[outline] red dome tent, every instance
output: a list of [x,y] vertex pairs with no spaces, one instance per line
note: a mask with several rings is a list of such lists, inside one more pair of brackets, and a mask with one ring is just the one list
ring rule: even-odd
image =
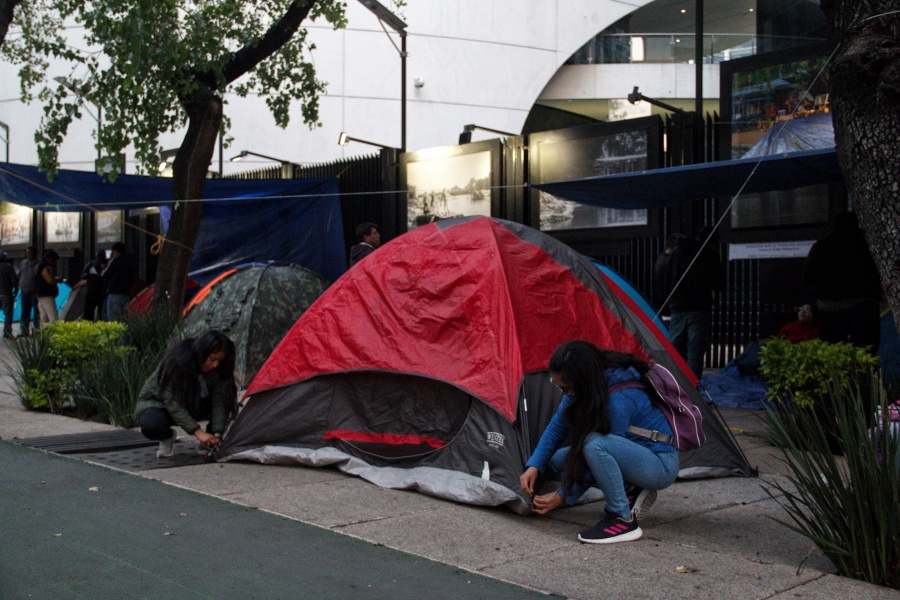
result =
[[[564,340],[585,339],[605,348],[634,353],[657,362],[679,374],[684,385],[693,390],[694,378],[656,326],[587,259],[549,236],[519,224],[482,217],[442,220],[399,237],[347,272],[299,319],[251,383],[239,414],[226,436],[220,457],[282,463],[294,461],[313,466],[332,465],[386,487],[409,488],[471,504],[506,505],[520,513],[528,511],[528,501],[518,492],[518,479],[526,461],[561,398],[546,376],[551,352]],[[682,455],[682,476],[719,476],[751,470],[721,423],[695,393],[693,400],[704,408],[708,442],[703,448]]]

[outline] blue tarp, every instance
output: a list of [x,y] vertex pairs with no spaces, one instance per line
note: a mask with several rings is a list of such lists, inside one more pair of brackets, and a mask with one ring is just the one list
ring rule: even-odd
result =
[[[192,277],[204,283],[223,270],[240,263],[276,261],[291,262],[309,268],[328,280],[335,281],[346,269],[346,256],[341,219],[338,180],[334,178],[292,180],[243,180],[211,179],[206,182],[204,190],[204,216],[191,267]],[[65,211],[122,210],[160,206],[164,221],[172,196],[172,179],[121,174],[114,182],[90,172],[60,170],[52,182],[47,181],[46,174],[35,167],[7,164],[0,166],[0,199],[44,211]]]
[[[68,300],[72,289],[67,283],[58,283],[59,294],[56,299],[57,310],[60,312]],[[15,299],[13,318],[13,322],[20,322],[21,320],[22,309],[21,304],[21,292],[18,292]],[[0,322],[5,322],[5,314],[0,310]],[[34,309],[35,314],[38,310],[36,305]]]
[[535,185],[538,189],[561,198],[595,206],[626,209],[670,207],[698,199],[712,197],[734,197],[752,172],[756,171],[743,189],[743,193],[755,193],[777,190],[788,190],[817,184],[842,181],[835,148],[814,150],[779,154],[757,158],[732,160],[626,173]]
[[741,159],[754,158],[775,154],[822,149],[834,149],[835,143],[833,123],[831,113],[821,113],[805,117],[776,122],[755,145],[743,155]]

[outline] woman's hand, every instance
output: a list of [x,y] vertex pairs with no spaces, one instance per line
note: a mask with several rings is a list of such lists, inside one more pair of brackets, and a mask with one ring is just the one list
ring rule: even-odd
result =
[[198,440],[201,444],[217,449],[218,450],[220,441],[218,436],[205,432],[201,429],[199,429],[193,434]]
[[556,509],[563,505],[563,500],[556,491],[546,494],[534,497],[532,504],[532,509],[534,513],[541,515],[545,515]]
[[525,472],[520,477],[520,486],[523,492],[531,498],[535,493],[534,486],[539,475],[539,472],[537,468],[532,466],[527,468]]

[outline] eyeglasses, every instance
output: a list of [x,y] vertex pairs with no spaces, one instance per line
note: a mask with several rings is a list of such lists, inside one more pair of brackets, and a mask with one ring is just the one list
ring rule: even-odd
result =
[[550,381],[563,395],[572,396],[572,391],[571,387],[562,387],[555,382],[550,377]]

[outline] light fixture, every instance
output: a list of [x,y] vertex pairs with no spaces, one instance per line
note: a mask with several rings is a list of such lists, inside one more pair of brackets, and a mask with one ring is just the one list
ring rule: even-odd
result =
[[338,144],[341,146],[344,146],[351,141],[388,149],[393,147],[386,145],[357,138],[349,136],[346,132],[341,132],[339,138]]
[[667,110],[678,113],[684,113],[684,110],[652,98],[645,96],[639,92],[638,86],[635,86],[632,93],[627,96],[628,103],[635,104],[643,100]]
[[507,132],[491,128],[479,126],[474,124],[464,125],[464,130],[459,136],[459,140],[458,142],[460,145],[470,143],[472,136],[472,132],[476,129],[508,136],[516,136],[517,134]]
[[[406,152],[407,130],[407,93],[406,89],[407,69],[407,24],[377,0],[358,0],[361,4],[375,15],[381,22],[386,24],[397,32],[401,39],[401,46],[398,50],[401,60],[401,140],[400,149],[401,153]],[[371,144],[377,146],[386,147],[379,144]]]
[[158,168],[159,173],[164,173],[167,168],[171,165],[175,158],[179,149],[175,148],[176,149],[163,150],[160,154],[160,162]]
[[268,160],[281,163],[283,165],[291,165],[298,164],[286,160],[246,150],[242,150],[239,154],[235,156],[230,158],[230,162],[237,162],[249,156],[254,156]]
[[681,9],[680,12],[681,14],[685,14],[687,12],[686,9]]

